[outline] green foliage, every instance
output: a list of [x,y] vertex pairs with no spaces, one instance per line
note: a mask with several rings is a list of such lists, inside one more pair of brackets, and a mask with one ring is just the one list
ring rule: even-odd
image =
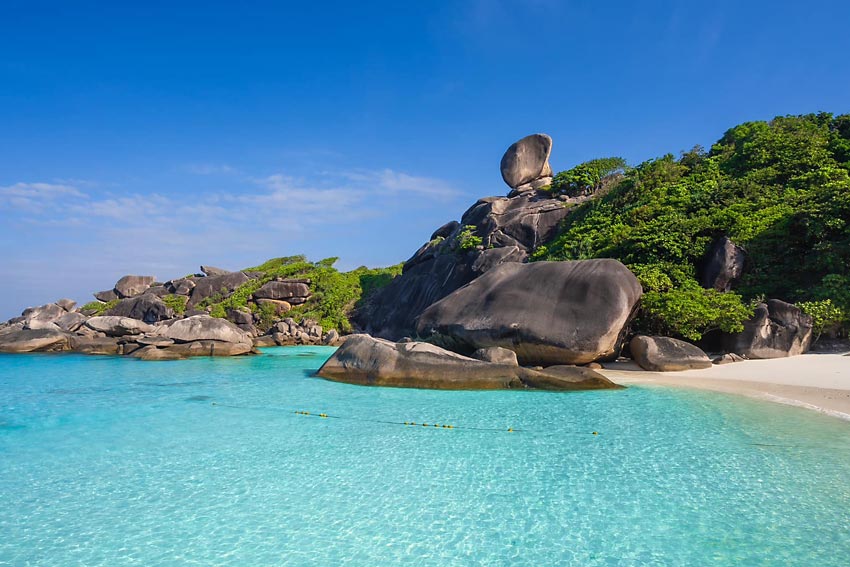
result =
[[824,332],[830,333],[838,330],[842,324],[846,322],[847,318],[847,313],[840,308],[834,305],[830,299],[825,300],[800,302],[797,305],[803,312],[811,316],[813,321],[813,331],[815,335],[814,342],[816,342]]
[[484,243],[482,237],[474,235],[474,233],[477,229],[477,227],[473,225],[465,225],[457,237],[458,245],[459,250],[464,251],[472,250]]
[[740,295],[732,293],[722,293],[712,289],[705,289],[698,287],[687,287],[664,292],[652,291],[646,292],[642,301],[642,309],[635,324],[645,333],[673,336],[679,336],[695,341],[701,339],[704,334],[714,330],[730,332],[739,332],[743,330],[742,322],[753,315],[752,309],[742,303]]
[[185,311],[188,300],[188,296],[170,294],[162,297],[162,300],[166,306],[172,309],[176,315],[182,315]]
[[250,308],[259,315],[259,327],[264,330],[281,318],[276,313],[274,304],[257,305],[251,301],[254,293],[266,283],[277,278],[301,278],[311,280],[310,288],[312,295],[305,304],[297,306],[281,317],[306,318],[315,319],[325,330],[334,329],[346,333],[353,329],[348,317],[358,301],[387,284],[401,272],[402,265],[375,269],[360,267],[349,272],[341,272],[333,267],[338,258],[328,258],[312,263],[303,255],[272,259],[260,265],[242,270],[248,272],[260,272],[260,276],[239,286],[231,294],[219,293],[198,304],[199,309],[210,307],[212,317],[224,318],[230,309]]
[[555,193],[560,193],[572,196],[586,195],[594,193],[600,190],[609,182],[625,174],[627,167],[626,161],[619,157],[610,157],[591,160],[566,171],[559,172],[554,178],[549,190]]
[[116,299],[108,302],[93,301],[86,304],[81,307],[81,310],[90,310],[95,311],[95,315],[100,315],[110,309],[114,308],[119,303],[120,299]]
[[[850,115],[820,114],[780,117],[768,122],[750,122],[730,129],[707,153],[699,146],[677,158],[670,154],[622,171],[622,179],[602,195],[577,207],[566,219],[557,238],[533,252],[534,260],[563,260],[608,257],[620,259],[636,273],[646,293],[638,325],[667,329],[670,334],[693,338],[715,328],[729,329],[745,317],[748,300],[759,295],[791,301],[830,300],[845,313],[850,313]],[[735,294],[715,294],[698,290],[695,269],[715,239],[724,234],[748,251],[748,268]],[[553,184],[567,191],[586,191],[594,178],[575,168],[557,175]],[[690,303],[699,320],[685,317],[681,310]]]

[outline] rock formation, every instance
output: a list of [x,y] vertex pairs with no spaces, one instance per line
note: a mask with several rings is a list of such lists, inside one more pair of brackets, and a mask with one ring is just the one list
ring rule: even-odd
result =
[[487,362],[465,357],[430,344],[415,341],[396,343],[363,335],[351,335],[316,374],[330,380],[363,385],[442,389],[518,389],[533,388],[555,390],[613,389],[618,387],[603,376],[589,369],[573,367],[552,373],[540,372],[512,365]]
[[737,334],[729,334],[724,337],[724,346],[726,351],[751,359],[766,359],[793,356],[805,353],[811,344],[812,336],[812,318],[793,305],[776,299],[772,299],[757,306],[753,318],[744,323],[744,331]]
[[644,370],[661,372],[668,371],[680,371],[712,367],[712,362],[704,352],[694,345],[677,339],[666,337],[654,337],[639,335],[632,338],[629,345],[629,349],[635,362]]
[[463,214],[460,223],[453,221],[436,230],[428,241],[405,263],[402,275],[397,277],[387,286],[376,293],[367,304],[353,318],[363,330],[375,336],[395,340],[414,334],[416,319],[426,308],[495,267],[507,263],[523,262],[534,249],[554,237],[560,223],[569,213],[568,203],[586,200],[582,198],[573,199],[566,203],[547,194],[533,191],[510,198],[492,197],[479,200]]
[[714,242],[699,267],[699,282],[705,288],[721,291],[730,291],[743,275],[746,259],[746,253],[741,247],[736,245],[728,237],[724,236]]
[[594,260],[563,262],[509,263],[497,267],[426,309],[419,318],[417,335],[431,342],[458,352],[471,352],[477,349],[498,346],[514,351],[520,363],[531,365],[583,364],[616,356],[623,340],[627,325],[636,310],[642,291],[639,281],[626,267],[616,260],[599,259]]
[[549,158],[552,146],[552,138],[545,134],[534,134],[521,139],[511,145],[502,157],[500,167],[503,180],[517,193],[534,190],[552,183],[552,170],[549,164]]

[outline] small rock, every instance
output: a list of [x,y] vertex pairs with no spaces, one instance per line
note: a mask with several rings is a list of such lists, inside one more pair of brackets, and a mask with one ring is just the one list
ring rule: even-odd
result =
[[488,362],[511,365],[515,366],[519,366],[517,359],[516,353],[508,349],[500,347],[489,347],[478,349],[472,354],[472,358]]
[[714,359],[712,364],[720,365],[734,363],[746,360],[746,359],[734,353],[728,353]]
[[635,361],[642,369],[661,372],[668,371],[678,371],[707,368],[711,366],[711,361],[703,351],[694,345],[680,340],[667,337],[653,337],[638,335],[633,338],[629,344],[630,351]]
[[114,286],[114,290],[118,297],[123,298],[133,297],[144,293],[156,280],[155,276],[126,275],[119,279]]
[[233,272],[212,266],[208,266],[202,265],[200,269],[206,276],[211,277],[226,275]]
[[186,358],[182,354],[165,349],[160,349],[154,345],[149,345],[135,351],[128,355],[131,357],[149,361],[170,360],[178,360]]
[[66,311],[70,312],[75,308],[76,302],[70,299],[64,298],[57,301],[56,300],[56,304],[61,307]]

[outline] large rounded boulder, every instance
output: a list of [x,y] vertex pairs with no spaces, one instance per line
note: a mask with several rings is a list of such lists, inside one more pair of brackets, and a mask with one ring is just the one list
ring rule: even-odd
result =
[[513,190],[528,185],[528,189],[537,188],[530,185],[535,181],[548,178],[551,183],[552,170],[549,164],[549,158],[552,147],[552,138],[545,134],[534,134],[525,137],[511,145],[502,157],[500,168],[503,179]]
[[252,337],[247,333],[234,324],[224,319],[211,317],[206,315],[198,315],[179,320],[167,326],[159,335],[173,340],[178,343],[183,343],[195,341],[216,341],[228,343],[242,343],[253,344]]
[[562,262],[512,263],[500,265],[429,307],[420,316],[417,326],[417,334],[428,341],[458,352],[472,352],[480,348],[502,347],[515,351],[520,364],[532,365],[581,364],[612,358],[618,354],[626,327],[636,310],[643,291],[637,279],[621,262],[609,259]]
[[635,362],[645,370],[661,372],[670,371],[679,371],[708,368],[712,366],[712,362],[702,350],[696,346],[681,340],[667,337],[654,337],[640,335],[633,337],[629,344],[629,349]]

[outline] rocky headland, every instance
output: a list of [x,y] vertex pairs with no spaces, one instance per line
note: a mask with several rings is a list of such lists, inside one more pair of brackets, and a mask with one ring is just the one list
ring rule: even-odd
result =
[[[302,344],[342,345],[317,374],[323,378],[357,384],[444,389],[543,389],[572,390],[618,387],[597,372],[599,364],[629,357],[643,369],[659,372],[705,369],[715,364],[804,354],[825,326],[811,304],[800,304],[756,294],[748,307],[736,291],[763,276],[753,249],[737,244],[720,226],[703,232],[701,251],[675,264],[660,258],[659,250],[684,245],[673,241],[652,242],[663,230],[635,242],[638,252],[602,253],[599,241],[568,241],[580,230],[592,234],[594,214],[624,206],[629,191],[641,195],[642,173],[627,172],[619,158],[599,159],[555,175],[549,163],[553,140],[545,134],[532,134],[509,146],[501,161],[501,174],[509,189],[506,195],[479,199],[457,220],[442,225],[402,266],[381,270],[360,269],[344,274],[332,269],[333,259],[310,264],[302,257],[275,259],[261,266],[232,272],[204,265],[200,273],[159,283],[154,276],[125,275],[111,289],[94,293],[96,301],[78,308],[70,299],[31,308],[0,326],[0,352],[73,352],[130,356],[146,360],[167,360],[196,356],[229,356],[255,353],[257,347]],[[697,166],[676,164],[678,174]],[[680,164],[697,158],[685,153]]]

